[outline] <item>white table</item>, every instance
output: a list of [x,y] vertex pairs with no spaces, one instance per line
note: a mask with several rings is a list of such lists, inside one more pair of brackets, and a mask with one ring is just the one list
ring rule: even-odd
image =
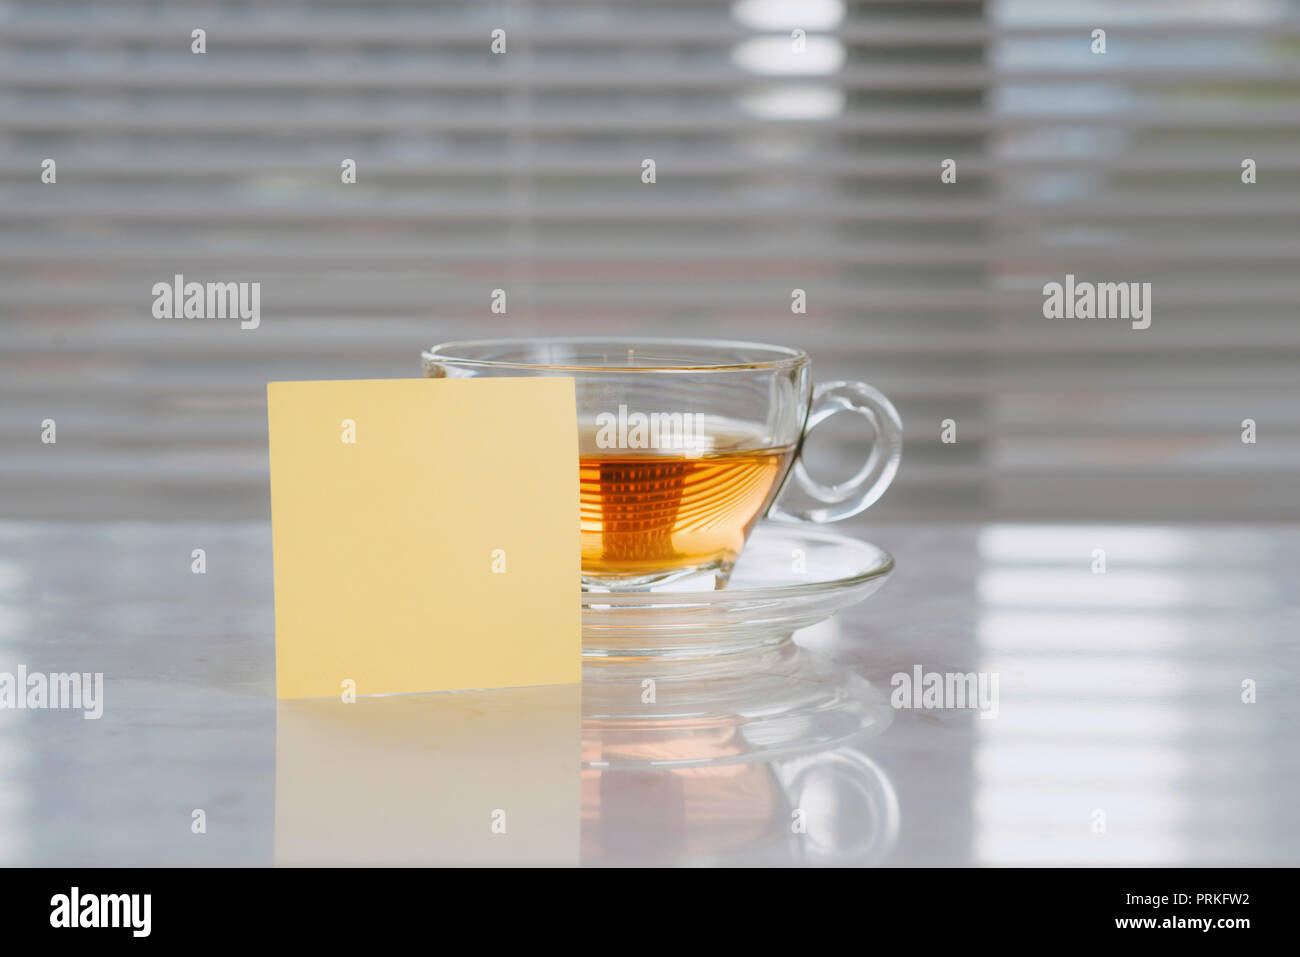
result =
[[[370,699],[353,708],[276,704],[269,525],[262,523],[162,524],[0,522],[0,670],[104,672],[104,713],[98,721],[71,710],[0,710],[0,862],[7,864],[263,864],[298,861],[721,862],[939,864],[1300,864],[1296,733],[1300,728],[1296,643],[1300,529],[1236,526],[864,525],[856,531],[895,553],[899,571],[877,596],[798,637],[803,646],[855,670],[888,695],[892,676],[914,670],[998,674],[998,717],[984,720],[971,710],[898,710],[885,731],[864,741],[754,762],[739,761],[704,729],[684,746],[699,759],[693,768],[579,772],[580,702],[575,688]],[[207,574],[190,573],[194,548],[207,550]],[[1106,551],[1106,574],[1093,573],[1095,548]],[[1241,700],[1247,679],[1255,681],[1256,703]],[[496,811],[505,811],[506,833],[491,830]],[[806,834],[791,827],[795,810],[803,811]]]

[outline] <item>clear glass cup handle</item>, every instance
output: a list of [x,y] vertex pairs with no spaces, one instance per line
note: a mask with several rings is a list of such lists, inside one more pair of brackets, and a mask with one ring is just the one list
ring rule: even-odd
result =
[[804,437],[830,416],[845,411],[860,414],[872,424],[875,435],[869,456],[857,473],[845,482],[829,485],[820,484],[809,475],[802,460],[802,447],[780,495],[766,513],[773,518],[821,523],[838,521],[860,513],[880,498],[891,483],[898,469],[903,445],[902,423],[895,407],[881,392],[862,382],[836,381],[818,384],[813,391],[810,410],[804,430]]

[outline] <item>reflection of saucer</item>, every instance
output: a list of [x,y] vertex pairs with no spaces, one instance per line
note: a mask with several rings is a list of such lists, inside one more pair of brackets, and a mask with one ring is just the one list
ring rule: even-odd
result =
[[747,763],[819,750],[882,733],[894,719],[887,693],[828,659],[786,641],[779,646],[710,661],[660,659],[638,662],[597,659],[584,665],[582,702],[583,768],[618,769],[714,766]]
[[862,600],[878,589],[895,567],[891,556],[878,547],[818,528],[766,521],[756,528],[738,562],[726,589],[714,591],[679,591],[670,586],[639,591],[582,593],[583,655],[592,658],[669,658],[732,653],[786,638],[795,631],[821,621],[839,609]]
[[885,731],[894,716],[885,692],[825,658],[787,642],[717,661],[658,659],[634,662],[591,659],[584,666],[582,697],[582,859],[592,863],[802,863],[863,864],[879,860],[891,850],[899,829],[898,800],[886,775],[859,750],[865,740]]

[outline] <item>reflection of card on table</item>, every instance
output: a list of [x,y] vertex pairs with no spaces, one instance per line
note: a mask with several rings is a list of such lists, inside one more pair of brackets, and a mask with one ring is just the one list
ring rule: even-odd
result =
[[566,683],[580,681],[580,557],[576,419],[572,380],[557,377],[271,382],[268,393],[275,587],[278,697],[339,696],[353,680],[357,695]]
[[353,705],[327,699],[284,701],[276,707],[275,862],[287,865],[569,865],[577,863],[580,837],[580,685],[499,689],[451,695],[407,695],[358,699]]

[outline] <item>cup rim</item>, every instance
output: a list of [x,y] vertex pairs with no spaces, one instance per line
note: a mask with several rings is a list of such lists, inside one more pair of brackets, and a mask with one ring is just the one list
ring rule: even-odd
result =
[[[567,371],[609,374],[691,374],[748,371],[763,371],[797,367],[808,363],[809,359],[805,350],[783,346],[735,340],[679,338],[673,337],[562,336],[558,337],[519,337],[455,340],[437,344],[420,353],[426,363],[438,361],[465,367]],[[479,358],[455,354],[481,347],[536,346],[545,344],[583,346],[615,346],[620,349],[637,346],[690,348],[694,346],[724,350],[745,350],[769,354],[771,358],[745,362],[709,362],[681,365],[605,365],[563,364]]]

